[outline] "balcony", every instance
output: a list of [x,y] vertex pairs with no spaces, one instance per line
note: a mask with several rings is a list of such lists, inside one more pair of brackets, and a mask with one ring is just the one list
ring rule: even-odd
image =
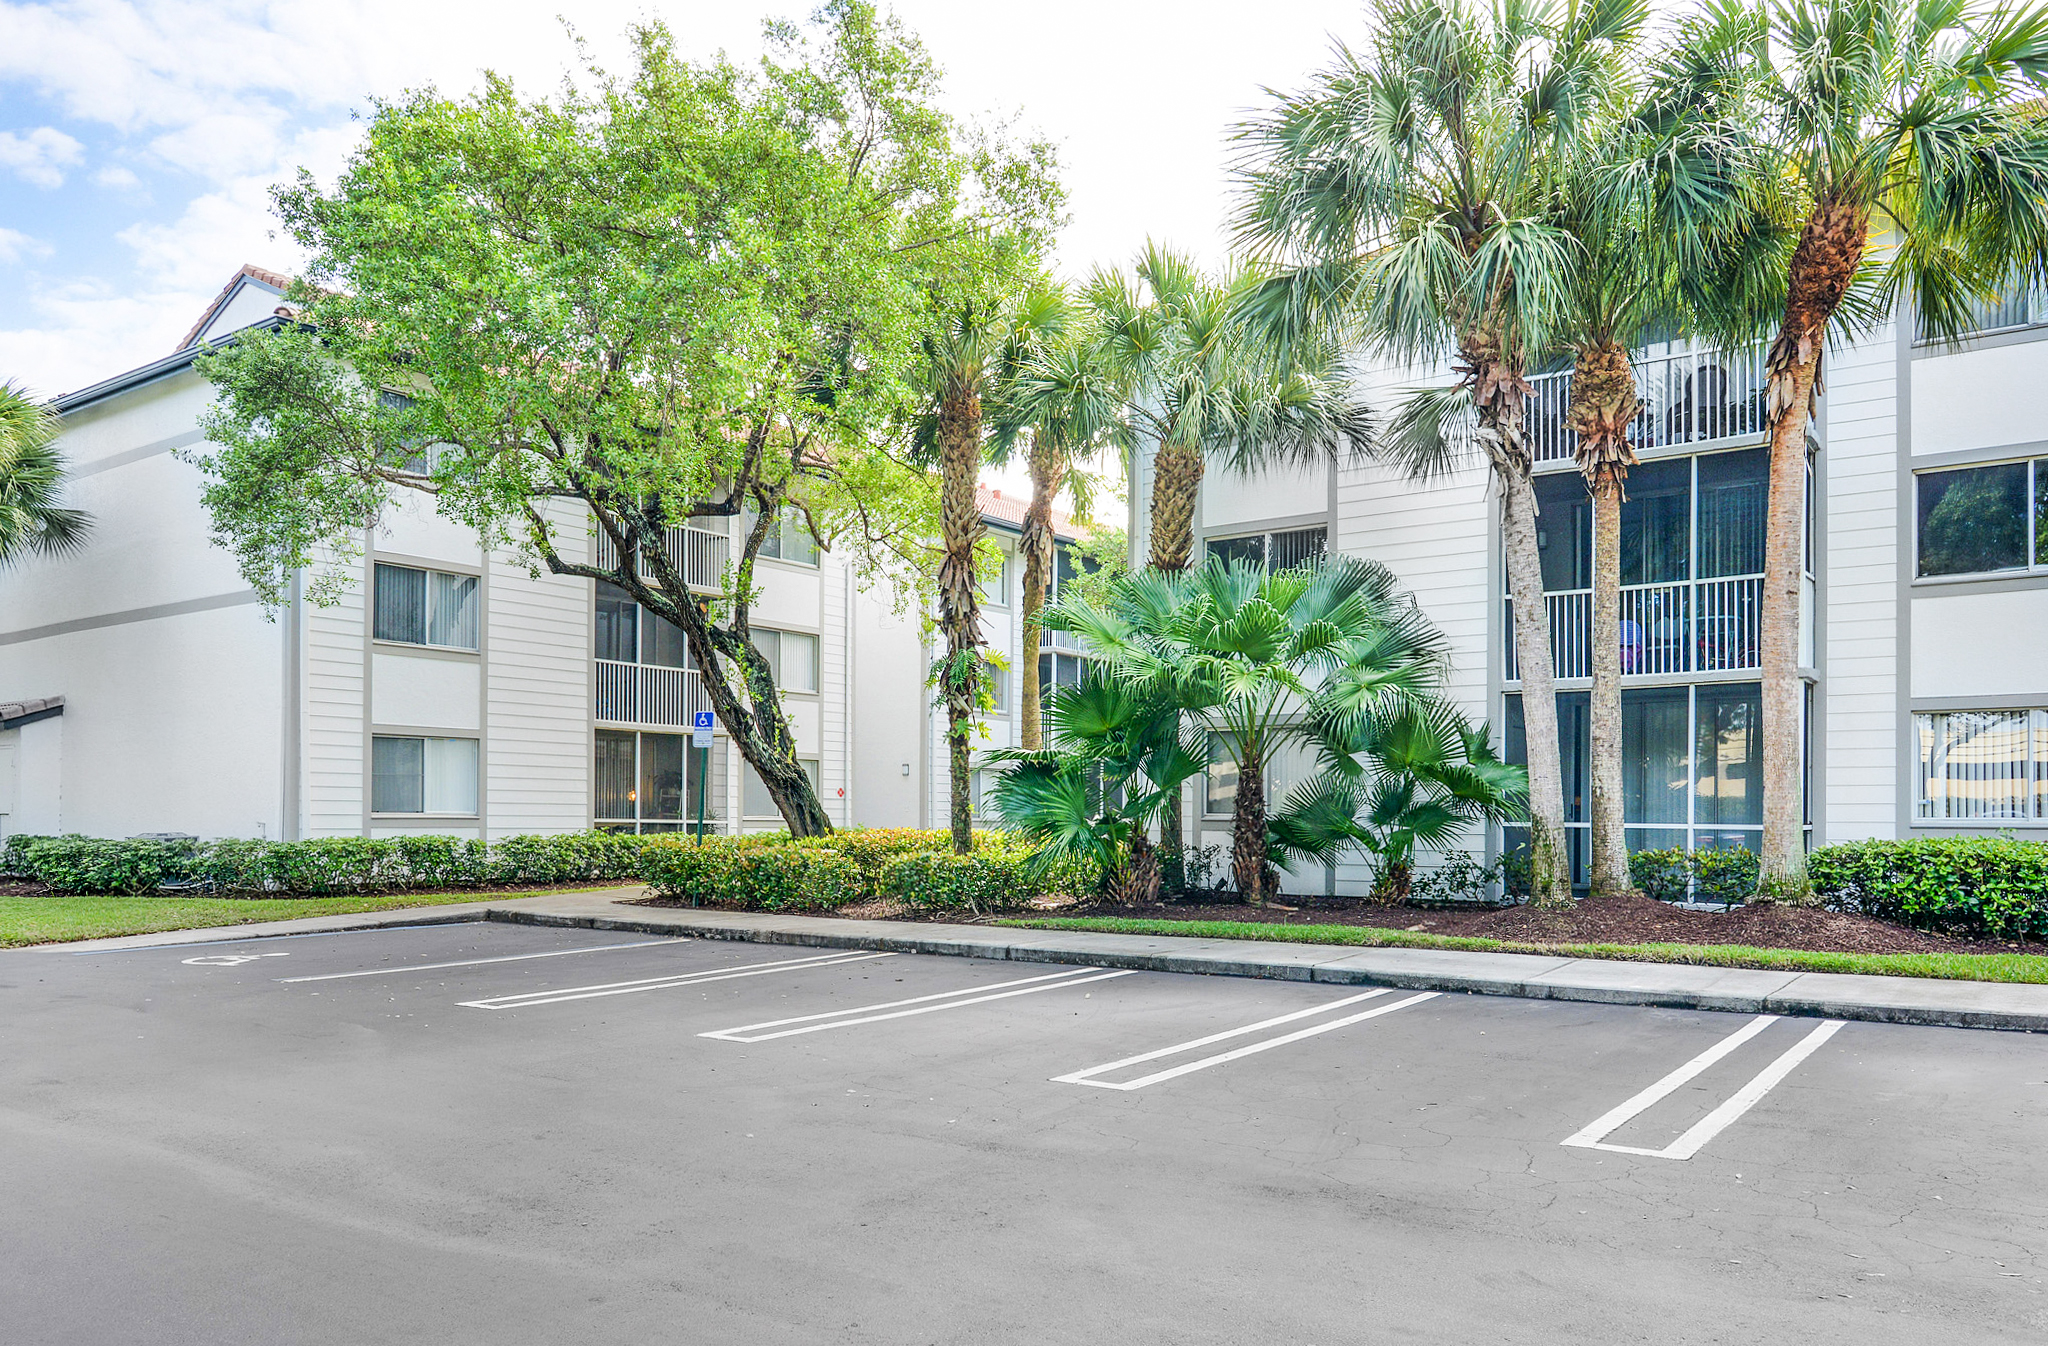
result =
[[696,670],[598,659],[594,661],[595,717],[600,723],[676,729],[690,729],[694,712],[711,710]]
[[1058,631],[1041,628],[1039,652],[1085,653],[1085,648],[1079,635],[1069,631]]
[[[1665,584],[1624,586],[1620,590],[1620,669],[1624,677],[1661,677],[1758,669],[1760,644],[1762,580],[1761,574]],[[1554,678],[1561,680],[1591,678],[1591,590],[1547,593]],[[1507,603],[1504,675],[1509,682],[1519,681],[1512,603]]]
[[[691,526],[667,529],[666,552],[670,564],[692,590],[718,593],[725,588],[725,573],[731,557],[731,543],[729,533]],[[597,540],[597,565],[602,569],[614,569],[617,564],[617,552],[609,536],[599,533]]]
[[[1638,396],[1642,404],[1631,430],[1631,442],[1636,451],[1743,438],[1761,439],[1765,432],[1765,346],[1761,343],[1735,352],[1693,351],[1637,358],[1634,365]],[[1565,423],[1573,374],[1566,370],[1532,377],[1526,419],[1533,457],[1537,465],[1572,462],[1578,436]]]

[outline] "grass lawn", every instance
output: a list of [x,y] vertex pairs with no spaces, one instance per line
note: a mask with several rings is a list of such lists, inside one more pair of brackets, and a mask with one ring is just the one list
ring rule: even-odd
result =
[[43,895],[21,896],[0,895],[0,948],[328,915],[347,914],[503,899],[537,895],[519,892],[455,893],[370,895],[302,898],[255,898]]
[[2014,983],[2048,984],[2048,956],[2028,954],[1871,954],[1801,951],[1735,945],[1542,943],[1430,934],[1358,926],[1098,917],[1009,919],[998,923],[1016,927],[1201,938],[1509,953],[1791,971],[1841,973]]

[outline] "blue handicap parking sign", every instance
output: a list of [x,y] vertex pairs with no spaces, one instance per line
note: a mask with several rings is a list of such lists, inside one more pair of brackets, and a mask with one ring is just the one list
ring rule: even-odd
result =
[[693,715],[692,747],[697,748],[709,748],[712,744],[714,721],[714,713],[709,711],[696,711]]

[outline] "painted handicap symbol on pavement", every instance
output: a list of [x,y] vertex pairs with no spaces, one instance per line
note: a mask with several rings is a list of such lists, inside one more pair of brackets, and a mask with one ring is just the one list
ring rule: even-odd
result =
[[270,953],[229,954],[206,955],[182,960],[185,965],[228,967],[237,966],[262,958],[291,956],[286,952],[268,952]]

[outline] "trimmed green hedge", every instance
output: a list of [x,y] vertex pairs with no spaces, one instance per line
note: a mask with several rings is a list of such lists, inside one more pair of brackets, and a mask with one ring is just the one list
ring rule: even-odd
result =
[[1039,870],[1029,846],[1000,832],[975,832],[975,853],[964,857],[951,853],[948,832],[909,829],[855,829],[817,838],[792,838],[783,832],[707,838],[701,847],[693,837],[658,838],[643,852],[641,874],[660,895],[767,910],[830,910],[888,896],[920,909],[984,912],[1017,909],[1052,891],[1095,891],[1098,876],[1075,869]]
[[1808,878],[1818,899],[1829,908],[1945,933],[2048,940],[2048,843],[1993,837],[1957,836],[1843,843],[1818,850],[1808,857]]
[[491,843],[432,834],[373,839],[344,837],[281,842],[229,838],[211,842],[100,839],[80,836],[13,836],[0,849],[0,874],[36,880],[62,893],[138,895],[170,887],[220,893],[318,895],[403,891],[410,889],[479,886],[492,883],[552,883],[637,878],[639,853],[652,838],[594,832],[549,836],[518,836]]

